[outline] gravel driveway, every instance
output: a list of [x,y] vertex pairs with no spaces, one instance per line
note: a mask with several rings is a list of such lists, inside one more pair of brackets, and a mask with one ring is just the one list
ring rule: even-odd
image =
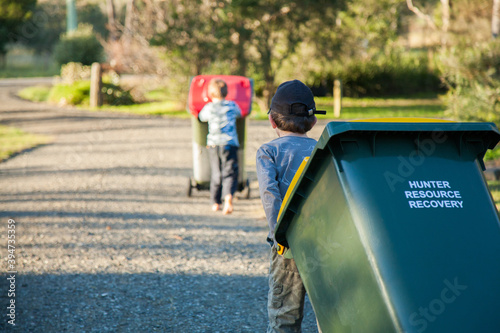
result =
[[[192,174],[191,126],[189,120],[131,116],[118,114],[89,112],[70,108],[59,108],[19,100],[14,93],[24,86],[34,84],[33,80],[0,80],[0,123],[18,127],[30,132],[46,134],[54,137],[52,143],[18,155],[0,164],[0,232],[4,240],[0,252],[3,276],[0,283],[1,331],[42,332],[264,332],[267,324],[267,292],[268,246],[265,241],[267,224],[258,194],[255,172],[255,151],[263,143],[276,136],[267,122],[248,121],[246,164],[251,192],[250,199],[236,199],[234,214],[227,216],[210,211],[208,192],[196,192],[190,199],[185,196],[188,177]],[[8,220],[15,220],[15,283],[6,279]],[[308,301],[303,327],[305,332],[317,332],[314,314]],[[15,328],[8,323],[8,304],[15,299]],[[310,135],[317,139],[324,126],[320,123]],[[15,286],[15,297],[9,297],[9,289]]]

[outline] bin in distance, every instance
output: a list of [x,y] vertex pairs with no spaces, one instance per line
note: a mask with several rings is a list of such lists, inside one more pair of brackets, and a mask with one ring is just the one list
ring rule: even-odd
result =
[[250,194],[249,181],[246,174],[245,165],[246,125],[246,117],[250,114],[251,110],[253,91],[253,80],[246,77],[230,75],[199,75],[192,78],[188,96],[187,111],[192,115],[191,120],[192,125],[193,167],[193,176],[188,178],[187,196],[190,197],[193,189],[202,190],[209,190],[211,170],[206,146],[207,142],[208,124],[198,120],[198,114],[207,103],[211,101],[208,95],[208,84],[213,79],[221,79],[225,81],[228,87],[228,94],[225,99],[233,101],[239,106],[242,112],[242,117],[236,120],[236,125],[238,137],[240,145],[238,152],[238,161],[239,167],[238,186],[237,190],[243,193],[244,197],[249,198]]

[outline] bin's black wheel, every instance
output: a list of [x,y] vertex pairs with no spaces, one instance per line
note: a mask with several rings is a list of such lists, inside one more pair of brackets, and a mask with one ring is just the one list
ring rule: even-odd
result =
[[249,199],[250,197],[250,190],[249,181],[247,178],[246,182],[246,186],[243,188],[242,193],[242,194],[245,199]]
[[191,197],[192,193],[192,187],[193,189],[192,182],[192,181],[190,177],[188,179],[189,181],[186,193],[187,195],[187,197]]

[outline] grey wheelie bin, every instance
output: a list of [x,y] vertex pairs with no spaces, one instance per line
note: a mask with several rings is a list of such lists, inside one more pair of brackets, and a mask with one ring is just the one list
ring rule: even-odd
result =
[[253,91],[253,80],[242,76],[224,75],[199,75],[192,78],[189,91],[188,99],[187,110],[193,117],[191,117],[192,128],[193,164],[193,176],[188,178],[187,196],[190,197],[194,188],[198,190],[209,190],[211,171],[208,154],[207,145],[208,124],[198,121],[198,115],[204,105],[211,101],[208,96],[208,84],[212,79],[219,78],[224,80],[228,86],[228,94],[226,99],[233,101],[239,106],[242,112],[242,117],[238,119],[236,123],[238,138],[240,145],[238,152],[239,171],[238,182],[238,191],[243,193],[244,197],[249,198],[250,194],[249,181],[246,174],[245,165],[246,125],[246,117],[250,114],[251,110]]
[[433,332],[437,333],[460,332],[500,333],[500,226],[498,214],[483,175],[485,152],[495,146],[500,139],[500,134],[494,123],[462,123],[433,120],[415,120],[411,122],[396,119],[379,122],[332,122],[327,125],[304,169],[296,178],[288,200],[284,203],[275,235],[277,242],[293,255],[323,332]]

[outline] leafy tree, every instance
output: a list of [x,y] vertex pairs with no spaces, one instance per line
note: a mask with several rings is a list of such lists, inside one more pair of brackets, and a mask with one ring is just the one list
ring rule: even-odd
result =
[[400,29],[399,20],[401,13],[400,0],[355,0],[347,3],[336,15],[331,17],[329,21],[331,25],[326,30],[321,17],[316,20],[310,29],[309,45],[312,49],[309,53],[310,60],[302,69],[307,72],[312,84],[325,84],[326,80],[343,77],[342,71],[349,66],[362,66],[380,56],[391,57],[392,42],[396,40]]
[[420,18],[436,33],[440,35],[440,43],[439,47],[445,47],[458,45],[465,38],[474,41],[485,41],[491,39],[493,29],[489,29],[492,22],[492,5],[496,0],[476,0],[472,1],[468,0],[405,0],[409,10]]
[[[190,75],[200,74],[215,62],[228,64],[231,73],[246,75],[249,70],[260,74],[264,82],[262,89],[264,100],[268,102],[274,89],[276,74],[282,62],[289,58],[304,39],[313,37],[309,32],[308,25],[315,19],[325,26],[331,26],[331,20],[335,18],[335,13],[344,1],[340,0],[331,1],[321,0],[290,1],[244,0],[209,2],[198,0],[171,0],[164,3],[164,30],[155,36],[154,45],[164,45],[169,56],[174,57],[187,67],[191,68]],[[201,16],[200,13],[209,13]]]
[[[343,5],[343,1],[287,1],[240,0],[237,4],[239,8],[244,27],[248,29],[249,39],[245,46],[248,51],[249,61],[253,62],[256,70],[262,74],[265,85],[262,91],[264,104],[269,104],[276,84],[276,76],[281,66],[296,52],[298,47],[309,42],[309,47],[316,47],[319,35],[315,34],[318,23],[324,27],[330,27],[334,25],[336,14]],[[252,56],[253,50],[256,56]]]
[[500,41],[496,39],[489,42],[477,43],[472,47],[460,45],[442,51],[440,59],[440,68],[444,82],[448,85],[449,90],[445,98],[448,107],[447,111],[449,115],[456,119],[470,121],[493,121],[500,125]]
[[493,38],[497,38],[500,32],[500,0],[493,0],[492,17],[492,21],[491,25],[492,25],[491,29]]
[[156,34],[152,41],[154,45],[160,45],[165,46],[168,55],[176,59],[180,60],[179,65],[186,67],[186,72],[190,75],[199,75],[213,61],[217,58],[217,55],[223,56],[224,52],[223,43],[219,43],[219,41],[227,40],[228,36],[227,31],[222,29],[222,21],[225,15],[224,11],[212,6],[212,4],[199,0],[173,0],[167,1],[163,7],[165,17],[163,32]]
[[0,0],[0,58],[2,58],[2,64],[7,51],[6,50],[6,44],[12,41],[15,37],[14,31],[28,19],[31,17],[34,8],[36,4],[36,0]]
[[33,15],[26,25],[29,26],[32,33],[18,40],[21,43],[34,50],[36,54],[48,54],[52,52],[54,46],[59,40],[60,35],[66,30],[66,13],[65,8],[62,3],[52,2],[44,2],[37,5]]
[[100,62],[103,58],[103,48],[97,39],[91,25],[87,24],[80,24],[77,30],[69,32],[63,35],[58,43],[55,47],[54,52],[54,57],[57,63],[64,64],[71,62],[76,62],[81,63],[84,65],[90,65],[94,62]]
[[425,2],[428,6],[426,10],[420,10],[419,7],[424,4],[423,0],[418,1],[406,0],[410,9],[419,16],[425,18],[429,25],[440,31],[444,37],[439,48],[438,64],[442,80],[448,89],[445,99],[448,115],[458,120],[492,121],[500,123],[500,42],[496,40],[491,41],[491,34],[495,35],[495,13],[498,14],[494,1],[488,0],[429,0]]
[[[38,54],[48,54],[52,52],[55,45],[59,40],[62,33],[66,32],[66,8],[63,0],[39,3],[34,11],[32,16],[25,24],[30,33],[22,38],[18,38],[18,41],[31,48]],[[79,23],[87,23],[92,25],[95,32],[104,38],[108,36],[108,31],[106,27],[106,17],[102,12],[100,8],[97,4],[89,3],[85,3],[77,6]]]

